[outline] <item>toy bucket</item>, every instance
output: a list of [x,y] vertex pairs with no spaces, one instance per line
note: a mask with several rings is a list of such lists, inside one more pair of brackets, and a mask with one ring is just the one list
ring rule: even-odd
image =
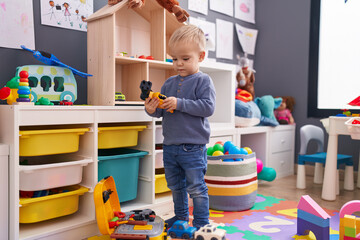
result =
[[[209,207],[214,210],[231,211],[240,211],[250,209],[254,205],[256,198],[258,185],[257,176],[257,169],[255,152],[248,155],[236,154],[216,156],[208,156],[207,172],[205,176],[205,181],[208,187],[209,203]],[[222,161],[225,159],[242,159],[242,161]]]

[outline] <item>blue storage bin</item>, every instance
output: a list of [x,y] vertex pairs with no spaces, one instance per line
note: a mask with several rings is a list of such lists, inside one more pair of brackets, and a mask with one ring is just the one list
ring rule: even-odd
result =
[[137,197],[138,174],[139,172],[139,159],[149,153],[145,151],[141,151],[133,149],[119,148],[112,149],[98,149],[98,179],[99,181],[105,177],[110,176],[114,178],[120,202],[130,201]]

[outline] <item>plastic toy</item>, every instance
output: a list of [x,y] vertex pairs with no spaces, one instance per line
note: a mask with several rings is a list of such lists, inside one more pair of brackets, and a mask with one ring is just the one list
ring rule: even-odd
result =
[[[144,210],[137,210],[126,213],[121,212],[119,200],[114,180],[112,175],[101,180],[95,187],[94,194],[94,198],[97,222],[100,232],[105,235],[110,235],[111,238],[120,239],[156,240],[165,240],[167,235],[165,231],[166,228],[164,220],[158,216],[156,216],[154,212],[148,209]],[[142,220],[135,220],[140,218],[145,218]],[[137,214],[139,218],[135,218]]]
[[189,226],[188,222],[187,221],[177,220],[168,231],[168,235],[172,238],[191,239],[192,239],[194,234],[197,228]]
[[32,52],[34,57],[38,60],[48,65],[65,67],[66,68],[70,69],[73,73],[80,76],[84,78],[86,78],[89,76],[93,76],[90,74],[84,73],[77,70],[63,63],[53,55],[53,54],[42,51],[37,51],[26,48],[24,45],[21,45],[21,48],[27,51]]
[[16,100],[18,97],[18,93],[17,93],[19,85],[19,77],[14,77],[9,81],[7,82],[6,86],[1,89],[0,90],[0,99],[3,100],[7,100],[7,104],[11,105],[16,102]]
[[54,105],[54,103],[53,103],[47,98],[42,97],[34,104],[37,105]]
[[154,60],[154,57],[152,56],[147,56],[147,57],[143,55],[141,55],[137,58],[143,59]]
[[226,236],[226,231],[222,229],[218,229],[216,226],[209,224],[202,227],[197,231],[195,232],[194,237],[195,240],[224,240],[226,239],[225,234]]
[[348,105],[355,106],[360,106],[360,96],[356,98],[355,99],[348,103]]
[[115,101],[125,101],[125,95],[120,92],[115,92]]
[[316,239],[321,239],[326,240],[330,238],[330,217],[311,197],[307,195],[301,197],[298,205],[297,220],[297,235],[305,235],[308,231],[312,231],[316,237]]
[[67,100],[73,102],[75,102],[77,98],[77,83],[72,71],[66,68],[58,66],[34,65],[26,65],[17,67],[16,71],[15,76],[19,76],[20,72],[24,70],[28,72],[29,76],[29,84],[31,88],[31,102],[36,102],[39,98],[44,97],[48,99],[53,102],[59,102],[63,100]]
[[19,74],[20,77],[18,91],[17,90],[18,98],[15,100],[19,103],[21,102],[25,102],[27,103],[31,101],[31,95],[30,97],[31,92],[28,81],[29,83],[28,77],[29,75],[27,71],[21,71]]
[[259,173],[258,174],[258,179],[261,180],[269,181],[269,182],[273,181],[276,177],[276,172],[274,168],[267,167],[263,167],[261,172]]
[[[140,97],[143,101],[144,100],[149,97],[152,98],[158,98],[160,102],[158,108],[159,108],[163,109],[162,105],[164,100],[167,98],[166,96],[158,92],[154,92],[151,90],[152,84],[150,81],[143,80],[140,85],[141,93]],[[173,112],[172,110],[171,113]]]
[[352,214],[359,211],[360,209],[360,201],[358,200],[352,200],[354,201],[350,201],[343,205],[339,213],[340,220],[339,235],[339,240],[351,239],[359,239],[360,231],[360,218],[356,217],[357,216],[352,216]]
[[60,100],[60,105],[73,105],[73,102],[72,102],[68,100],[62,100],[61,102]]

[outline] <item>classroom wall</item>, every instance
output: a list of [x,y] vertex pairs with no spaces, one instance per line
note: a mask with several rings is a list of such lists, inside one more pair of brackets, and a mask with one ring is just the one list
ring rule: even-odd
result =
[[[307,118],[308,61],[310,10],[310,0],[256,0],[256,25],[248,24],[222,14],[209,10],[208,20],[214,22],[217,17],[228,21],[233,19],[247,27],[255,26],[259,31],[256,49],[256,56],[249,56],[255,60],[254,67],[257,71],[255,86],[256,95],[261,96],[269,94],[275,96],[291,95],[297,100],[293,114],[296,122],[296,154],[299,150],[299,127],[309,123],[321,126],[318,118]],[[33,0],[34,9],[35,43],[36,49],[52,53],[65,63],[81,71],[87,72],[87,56],[86,33],[83,32],[51,27],[40,24],[40,1]],[[40,64],[37,60],[32,57],[31,53],[20,50],[0,48],[0,87],[4,86],[14,75],[16,67],[27,64]],[[360,141],[352,141],[349,136],[339,136],[339,153],[350,154],[354,156],[356,166],[359,153]],[[78,85],[78,99],[76,104],[86,104],[87,94],[87,83],[85,79],[76,76]],[[234,61],[221,59],[218,61],[233,63],[237,63],[236,53],[242,51],[234,29]],[[94,12],[107,4],[107,0],[94,0]],[[181,6],[187,9],[187,0],[179,0]],[[189,11],[193,17],[204,17],[204,15]],[[210,57],[215,57],[215,54],[210,52]]]

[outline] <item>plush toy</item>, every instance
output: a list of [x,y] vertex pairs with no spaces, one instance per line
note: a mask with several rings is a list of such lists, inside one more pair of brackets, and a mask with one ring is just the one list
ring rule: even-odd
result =
[[282,97],[282,102],[278,108],[274,111],[274,114],[277,120],[280,124],[294,124],[294,119],[292,115],[293,108],[295,104],[295,101],[293,97],[289,96],[286,96]]
[[274,110],[278,108],[282,102],[282,98],[274,98],[270,95],[266,95],[255,99],[255,102],[258,106],[261,112],[261,115],[273,121],[277,121],[274,114]]
[[[174,13],[178,21],[182,23],[186,21],[190,15],[187,11],[183,9],[179,6],[179,2],[176,0],[156,0],[161,6],[171,13]],[[128,4],[129,8],[139,8],[145,4],[145,0],[128,0]],[[114,5],[122,1],[123,0],[108,0],[108,5]]]

